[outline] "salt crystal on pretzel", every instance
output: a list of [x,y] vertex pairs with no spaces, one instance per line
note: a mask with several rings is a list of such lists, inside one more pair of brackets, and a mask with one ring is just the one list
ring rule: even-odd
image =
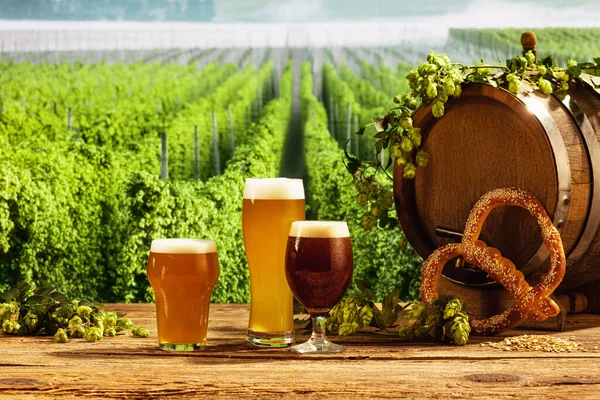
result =
[[[536,198],[525,190],[514,188],[504,188],[491,191],[483,195],[470,212],[461,243],[446,245],[435,250],[423,264],[422,272],[421,297],[423,301],[430,302],[438,297],[439,278],[445,264],[454,257],[461,256],[468,262],[481,268],[491,277],[507,289],[516,298],[516,302],[503,313],[486,319],[470,321],[473,333],[477,335],[493,335],[514,327],[530,317],[540,320],[557,315],[560,310],[557,304],[548,297],[558,286],[564,277],[566,266],[566,261],[560,235],[541,204]],[[550,268],[533,289],[526,281],[522,273],[516,269],[511,261],[503,257],[497,249],[489,247],[478,239],[486,218],[493,209],[505,205],[517,206],[526,209],[538,222],[544,244],[550,252]]]

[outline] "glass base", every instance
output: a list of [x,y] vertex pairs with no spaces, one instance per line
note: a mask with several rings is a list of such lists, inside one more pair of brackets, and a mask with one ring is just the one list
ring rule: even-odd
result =
[[204,350],[206,345],[206,341],[201,343],[189,344],[180,344],[162,343],[158,344],[162,350],[169,351],[180,351],[185,352],[196,351],[200,351]]
[[331,342],[328,339],[316,340],[312,338],[307,341],[307,342],[291,347],[290,350],[292,352],[304,354],[318,354],[339,353],[344,352],[347,348],[344,346],[338,345]]
[[259,332],[248,329],[246,339],[246,343],[259,347],[287,347],[291,345],[295,342],[295,336],[293,330],[287,332],[279,333]]

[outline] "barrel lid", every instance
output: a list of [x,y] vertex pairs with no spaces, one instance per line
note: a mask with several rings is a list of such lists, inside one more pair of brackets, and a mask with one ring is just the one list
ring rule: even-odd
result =
[[[547,128],[524,101],[503,90],[480,84],[467,84],[460,98],[450,100],[443,118],[437,119],[432,116],[431,107],[422,107],[414,115],[415,126],[420,127],[423,137],[422,148],[432,156],[427,167],[419,169],[415,180],[405,180],[398,171],[402,167],[396,166],[394,177],[394,191],[398,217],[408,239],[417,253],[425,259],[437,248],[453,241],[436,235],[435,228],[441,226],[462,232],[470,210],[480,197],[490,190],[503,187],[518,187],[529,191],[541,201],[552,219],[560,190],[559,180],[565,182],[560,177]],[[511,259],[518,268],[522,268],[538,255],[542,242],[536,220],[525,210],[515,207],[501,207],[492,211],[484,224],[481,237],[488,245],[499,249],[504,257]],[[458,268],[449,263],[442,274],[458,282],[477,285],[493,284],[492,280],[480,269]]]

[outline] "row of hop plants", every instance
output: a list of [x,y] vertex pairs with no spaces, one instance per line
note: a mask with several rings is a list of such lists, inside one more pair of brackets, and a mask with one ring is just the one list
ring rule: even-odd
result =
[[166,130],[169,140],[169,175],[170,179],[187,180],[195,179],[194,134],[198,132],[199,179],[204,181],[219,172],[216,166],[216,159],[213,149],[213,128],[212,113],[215,113],[215,126],[217,134],[219,170],[223,168],[227,160],[233,156],[235,147],[246,142],[249,138],[245,133],[249,124],[258,117],[260,106],[270,97],[273,73],[273,63],[266,63],[257,71],[252,64],[227,80],[209,95],[189,105],[182,112],[178,113]]
[[292,70],[289,64],[280,79],[280,97],[268,102],[257,122],[250,125],[244,134],[253,138],[236,149],[235,155],[229,160],[223,173],[204,182],[194,182],[159,180],[156,175],[145,173],[135,174],[127,185],[127,212],[132,224],[123,245],[115,272],[114,295],[124,296],[127,301],[152,301],[152,292],[146,277],[146,265],[150,244],[153,239],[164,237],[187,237],[208,238],[216,241],[220,267],[219,280],[213,292],[212,302],[249,302],[249,279],[242,234],[242,207],[245,179],[252,177],[273,177],[279,174],[283,147],[290,119],[292,96]]
[[[0,119],[0,223],[0,292],[22,280],[53,285],[70,296],[84,297],[102,301],[136,301],[147,299],[144,288],[129,285],[128,271],[145,269],[145,264],[139,258],[137,266],[127,264],[141,247],[131,246],[129,241],[134,234],[155,224],[169,224],[166,220],[153,221],[138,218],[153,206],[136,203],[144,193],[135,192],[136,185],[145,178],[153,182],[158,174],[159,150],[157,137],[146,143],[140,139],[126,146],[102,144],[80,137],[69,136],[64,127],[65,119],[56,117],[50,107],[29,103],[27,108],[12,101],[6,101]],[[217,186],[184,183],[158,183],[195,197],[214,190]],[[210,200],[207,212],[214,212],[210,219],[226,219],[226,212],[221,212],[218,204],[221,200]],[[196,204],[190,204],[190,208],[172,210],[182,220],[199,211]],[[34,78],[25,86],[35,93]],[[262,170],[253,162],[248,162],[248,168]],[[219,76],[230,67],[213,70]],[[240,145],[240,157],[249,150]],[[47,66],[39,65],[41,76]],[[257,130],[267,129],[264,122]],[[176,108],[164,111],[176,114]],[[157,199],[162,205],[168,199]],[[21,135],[17,141],[14,137],[17,133]],[[40,88],[45,85],[40,77]],[[97,107],[99,114],[105,108]]]
[[[11,142],[16,143],[38,135],[40,129],[54,141],[79,140],[113,148],[135,149],[139,144],[169,124],[171,118],[188,104],[208,95],[236,71],[233,65],[218,67],[216,63],[210,64],[198,72],[195,65],[180,66],[152,64],[115,65],[61,64],[22,64],[0,63],[0,102],[5,113],[22,118],[31,123],[33,129],[11,132]],[[71,114],[70,125],[71,129],[67,132],[69,109]]]

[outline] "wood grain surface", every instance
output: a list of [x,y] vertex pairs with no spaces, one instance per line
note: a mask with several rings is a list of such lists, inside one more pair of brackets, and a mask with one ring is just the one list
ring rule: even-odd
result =
[[[461,347],[428,343],[410,343],[393,336],[369,334],[347,337],[333,337],[334,342],[349,346],[344,354],[318,356],[296,355],[284,349],[257,349],[243,343],[248,319],[248,305],[211,305],[208,346],[205,351],[191,354],[161,352],[157,345],[154,304],[107,305],[105,309],[128,313],[135,323],[147,325],[151,336],[145,339],[122,336],[91,343],[78,339],[65,344],[56,344],[52,338],[0,336],[0,397],[25,398],[41,397],[52,398],[151,398],[160,397],[183,398],[199,397],[252,398],[290,397],[294,396],[342,398],[492,398],[597,399],[600,392],[600,352],[551,353],[503,351],[480,346],[490,338],[472,338],[467,346]],[[560,337],[575,336],[578,342],[590,349],[600,344],[600,316],[579,315],[568,319],[568,332],[556,333]],[[520,330],[507,333],[513,335],[527,332]],[[302,333],[297,340],[305,340],[308,336]]]

